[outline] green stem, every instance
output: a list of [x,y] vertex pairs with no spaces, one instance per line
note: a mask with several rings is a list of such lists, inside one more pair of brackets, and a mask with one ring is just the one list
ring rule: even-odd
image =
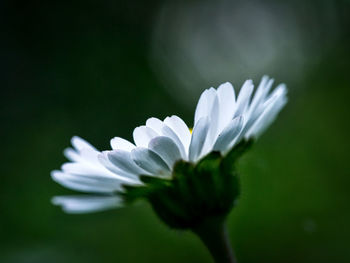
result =
[[216,263],[236,263],[236,259],[235,259],[228,235],[226,226],[225,221],[221,218],[212,218],[207,220],[202,223],[196,228],[192,229],[195,234],[197,234],[202,241],[206,246],[210,252],[213,258]]

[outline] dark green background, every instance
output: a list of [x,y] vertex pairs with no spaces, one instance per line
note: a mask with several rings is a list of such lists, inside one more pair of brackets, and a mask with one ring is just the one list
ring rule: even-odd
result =
[[[131,139],[132,130],[151,116],[163,118],[168,115],[178,114],[191,126],[195,104],[187,107],[165,90],[151,66],[149,56],[154,17],[163,1],[75,1],[69,4],[58,1],[0,1],[0,87],[1,148],[0,217],[0,263],[76,262],[211,262],[210,256],[197,238],[190,233],[171,230],[161,223],[146,203],[121,209],[86,215],[67,215],[49,202],[53,195],[74,194],[51,181],[49,171],[58,168],[65,160],[62,153],[72,135],[81,135],[100,149],[109,149],[109,139],[115,136]],[[242,197],[238,206],[231,214],[228,221],[230,235],[240,263],[263,262],[330,262],[335,263],[350,262],[349,159],[349,53],[349,1],[334,1],[337,27],[324,29],[319,39],[327,39],[329,34],[338,31],[337,38],[323,50],[321,40],[307,43],[322,50],[317,57],[305,55],[309,65],[303,74],[296,78],[281,79],[281,71],[265,72],[289,85],[289,103],[276,122],[262,137],[240,163],[242,187]],[[313,1],[308,13],[321,28],[327,26],[327,12],[320,13],[321,5],[328,1]],[[310,28],[305,24],[303,37],[307,40]],[[284,72],[294,65],[280,65]],[[242,84],[236,80],[227,79],[237,86]],[[257,82],[261,76],[247,76],[252,77]],[[298,8],[302,9],[304,4],[298,3]],[[272,6],[273,1],[265,1]]]

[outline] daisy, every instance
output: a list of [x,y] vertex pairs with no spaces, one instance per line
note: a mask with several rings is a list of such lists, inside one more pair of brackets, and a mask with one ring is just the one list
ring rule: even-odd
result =
[[61,206],[66,212],[79,213],[98,211],[123,206],[125,202],[124,194],[129,187],[141,187],[146,185],[140,176],[146,176],[171,181],[176,164],[180,161],[190,164],[194,166],[211,153],[219,152],[222,159],[233,150],[239,143],[255,139],[270,125],[287,101],[285,84],[280,84],[271,92],[273,80],[264,76],[254,93],[254,83],[250,80],[245,81],[237,97],[233,86],[228,82],[221,85],[216,89],[212,88],[205,90],[201,95],[195,111],[193,132],[182,119],[176,116],[166,117],[163,121],[156,118],[149,118],[144,125],[135,128],[133,135],[133,143],[117,136],[110,141],[112,149],[101,152],[84,140],[78,137],[73,137],[71,141],[73,147],[65,150],[64,154],[70,162],[63,164],[60,171],[56,170],[51,173],[53,180],[67,188],[96,195],[70,196],[53,197],[53,203]]

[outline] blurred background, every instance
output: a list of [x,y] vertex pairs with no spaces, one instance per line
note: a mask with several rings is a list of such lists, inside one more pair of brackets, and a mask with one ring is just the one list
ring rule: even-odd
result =
[[239,204],[230,215],[228,222],[230,236],[240,263],[263,262],[317,262],[350,263],[350,204],[349,141],[349,118],[350,2],[345,0],[285,1],[194,1],[169,1],[165,0],[133,1],[32,1],[2,0],[0,4],[0,88],[1,147],[0,218],[0,263],[75,262],[211,262],[208,252],[193,234],[169,229],[157,218],[147,203],[121,209],[86,215],[67,215],[49,202],[53,195],[75,194],[53,182],[49,175],[51,170],[58,169],[65,160],[62,153],[73,135],[80,135],[101,150],[109,149],[109,139],[117,135],[131,140],[134,127],[141,125],[151,116],[162,118],[174,114],[181,116],[191,127],[197,99],[204,89],[230,80],[237,92],[245,79],[252,78],[256,85],[264,73],[274,77],[277,83],[285,82],[289,90],[289,103],[272,126],[240,162],[242,194]]

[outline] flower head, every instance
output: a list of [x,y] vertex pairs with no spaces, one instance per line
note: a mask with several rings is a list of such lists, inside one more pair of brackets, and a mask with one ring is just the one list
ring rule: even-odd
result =
[[[61,171],[52,171],[52,178],[57,182],[68,188],[88,193],[103,194],[99,196],[85,197],[54,197],[53,202],[62,206],[67,212],[85,212],[101,210],[122,205],[130,196],[137,197],[148,197],[156,211],[159,206],[158,214],[167,209],[157,202],[158,198],[169,199],[173,207],[179,206],[178,213],[187,214],[188,210],[180,212],[182,204],[175,204],[179,199],[174,192],[179,191],[190,184],[193,178],[195,184],[197,179],[203,174],[210,174],[207,179],[217,181],[223,180],[224,176],[218,175],[216,169],[224,174],[227,166],[226,156],[231,156],[230,161],[235,161],[233,157],[247,142],[258,137],[271,123],[287,101],[285,84],[280,84],[270,93],[273,81],[265,75],[253,95],[254,87],[251,80],[245,81],[236,99],[235,91],[230,83],[224,83],[216,89],[212,88],[205,90],[200,97],[195,112],[193,133],[182,119],[176,116],[166,117],[163,121],[156,118],[149,118],[144,125],[136,128],[133,133],[134,144],[120,137],[116,137],[111,140],[111,150],[100,152],[91,145],[79,137],[72,137],[73,148],[66,149],[64,154],[71,161],[62,165]],[[230,209],[238,190],[236,194],[230,197]],[[215,203],[207,209],[216,210]],[[237,184],[230,179],[231,186]],[[185,186],[174,186],[177,184],[185,184]],[[224,193],[222,198],[226,198],[228,194]],[[229,186],[225,191],[233,190]]]

